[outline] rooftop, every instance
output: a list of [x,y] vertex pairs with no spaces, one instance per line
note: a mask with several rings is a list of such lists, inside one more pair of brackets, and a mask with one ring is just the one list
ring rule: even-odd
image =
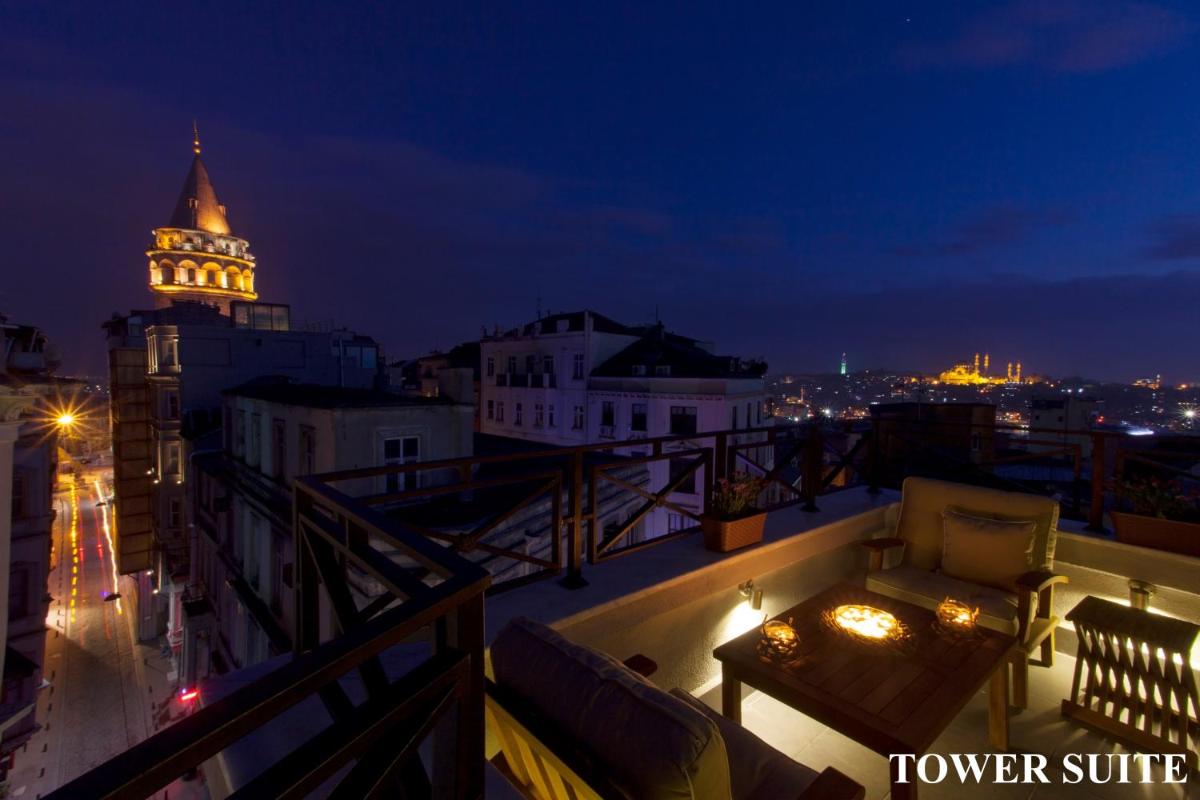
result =
[[455,405],[451,398],[401,395],[374,389],[366,389],[291,382],[285,380],[273,381],[255,380],[229,390],[225,390],[223,394],[260,400],[286,405],[327,409],[359,409],[416,406],[442,406]]

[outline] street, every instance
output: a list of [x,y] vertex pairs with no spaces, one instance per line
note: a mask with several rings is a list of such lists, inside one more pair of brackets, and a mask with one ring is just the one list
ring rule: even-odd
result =
[[[7,779],[11,797],[39,797],[144,739],[180,712],[174,696],[176,687],[170,661],[158,650],[158,643],[136,643],[131,603],[135,590],[131,579],[117,575],[113,557],[113,521],[108,503],[97,503],[107,491],[108,469],[90,469],[77,479],[62,475],[54,501],[58,514],[52,536],[53,546],[47,590],[52,597],[48,613],[44,675],[48,684],[38,696],[38,720],[42,727],[20,751]],[[158,797],[205,796],[199,780],[160,792]],[[125,596],[111,597],[118,590]]]

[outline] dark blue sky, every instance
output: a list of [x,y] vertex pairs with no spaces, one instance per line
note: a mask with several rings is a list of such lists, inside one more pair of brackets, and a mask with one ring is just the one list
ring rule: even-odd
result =
[[198,116],[207,164],[235,231],[252,240],[263,299],[293,303],[296,320],[333,320],[375,335],[398,358],[475,337],[482,326],[527,322],[538,307],[560,310],[589,306],[631,323],[660,316],[678,331],[715,340],[722,351],[765,356],[776,370],[833,370],[843,349],[854,367],[883,365],[931,370],[986,349],[997,363],[1022,359],[1028,371],[1124,378],[1156,371],[1177,380],[1200,380],[1200,14],[1189,3],[1035,0],[1006,3],[793,3],[738,14],[723,4],[604,3],[583,12],[564,3],[323,5],[0,3],[0,236],[6,245],[0,311],[47,328],[75,370],[102,365],[101,319],[147,302],[144,250],[150,229],[167,221],[187,168],[191,119]]

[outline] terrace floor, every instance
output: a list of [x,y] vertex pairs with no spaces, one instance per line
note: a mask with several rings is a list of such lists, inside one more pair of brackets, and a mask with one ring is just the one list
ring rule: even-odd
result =
[[[963,785],[952,772],[942,784],[919,786],[920,798],[956,800],[969,796],[973,800],[1028,800],[1032,798],[1081,798],[1087,800],[1123,800],[1200,798],[1200,777],[1193,774],[1187,784],[1062,784],[1061,756],[1068,753],[1101,754],[1132,752],[1121,744],[1060,716],[1060,701],[1069,694],[1076,659],[1059,653],[1052,668],[1031,666],[1028,709],[1010,717],[1010,752],[1041,753],[1048,758],[1047,776],[1052,782],[1046,785]],[[753,690],[743,701],[743,724],[762,739],[794,759],[818,770],[831,765],[866,786],[866,800],[884,800],[889,797],[889,769],[887,759],[762,693]],[[994,752],[987,739],[987,693],[983,690],[971,701],[929,751],[941,754]],[[705,695],[705,700],[719,709],[720,688]],[[1155,768],[1158,781],[1162,779],[1162,768]]]

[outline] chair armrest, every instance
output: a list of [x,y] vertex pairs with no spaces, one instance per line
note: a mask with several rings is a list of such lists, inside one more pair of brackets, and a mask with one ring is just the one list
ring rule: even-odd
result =
[[799,796],[799,800],[862,800],[865,795],[865,788],[844,774],[831,767],[828,767],[821,772],[813,783]]
[[639,654],[635,654],[624,661],[623,664],[628,668],[639,675],[647,678],[656,672],[658,668],[657,663],[645,655]]
[[1056,584],[1065,584],[1069,583],[1068,577],[1043,570],[1035,570],[1023,574],[1016,580],[1016,585],[1021,589],[1033,592],[1039,592]]
[[873,572],[882,569],[883,557],[884,553],[896,548],[904,548],[905,540],[898,538],[887,537],[863,540],[858,543],[862,548],[869,551],[868,571]]
[[1058,584],[1069,584],[1069,577],[1042,570],[1035,570],[1023,574],[1015,581],[1018,588],[1018,639],[1024,643],[1030,633],[1031,616],[1030,611],[1034,596],[1038,595],[1036,613],[1038,618],[1049,618],[1053,607],[1053,587]]

